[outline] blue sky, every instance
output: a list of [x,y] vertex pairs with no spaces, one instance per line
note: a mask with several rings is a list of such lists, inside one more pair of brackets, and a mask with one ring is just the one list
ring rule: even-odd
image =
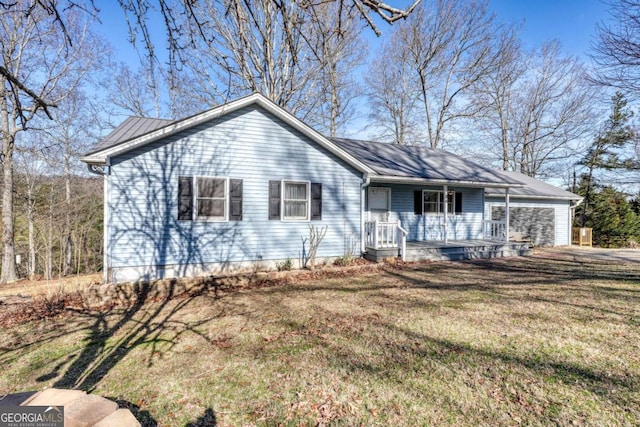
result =
[[608,6],[599,0],[490,0],[490,6],[500,20],[510,22],[524,23],[522,38],[529,47],[535,47],[550,39],[558,39],[566,50],[587,59],[587,52],[595,34],[596,24],[608,18]]

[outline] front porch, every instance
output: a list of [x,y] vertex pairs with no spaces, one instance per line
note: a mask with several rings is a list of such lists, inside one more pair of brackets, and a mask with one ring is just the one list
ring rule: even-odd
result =
[[406,261],[432,260],[433,261],[446,260],[457,261],[455,260],[477,259],[512,256],[524,256],[533,254],[529,244],[525,242],[513,242],[478,239],[476,240],[436,241],[407,241],[404,258],[399,247],[376,248],[370,247],[366,248],[365,258],[376,262],[391,257],[401,257]]
[[483,238],[479,239],[446,240],[431,240],[407,241],[408,232],[404,229],[399,221],[379,221],[375,220],[365,222],[365,258],[376,262],[391,257],[401,257],[403,261],[434,260],[456,260],[531,255],[532,251],[529,242],[517,241],[511,241],[507,238],[508,230],[505,221],[484,221]]

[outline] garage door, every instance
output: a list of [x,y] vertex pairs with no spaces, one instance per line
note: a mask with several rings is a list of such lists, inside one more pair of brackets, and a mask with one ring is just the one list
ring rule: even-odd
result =
[[[510,206],[510,232],[518,232],[530,237],[536,246],[551,246],[555,245],[555,208],[518,207]],[[504,206],[492,206],[492,210],[491,214],[493,220],[504,220]]]

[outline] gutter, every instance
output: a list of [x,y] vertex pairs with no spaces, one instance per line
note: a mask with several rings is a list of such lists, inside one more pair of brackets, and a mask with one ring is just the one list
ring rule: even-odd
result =
[[365,193],[366,189],[371,183],[370,175],[368,172],[364,172],[362,177],[363,181],[361,184],[361,201],[360,199],[361,207],[360,217],[361,237],[361,253],[365,253],[365,238],[364,234],[365,224]]
[[402,177],[377,175],[371,179],[375,182],[404,184],[415,185],[433,185],[440,186],[445,185],[484,188],[519,188],[527,186],[523,183],[515,182],[493,183],[489,182],[471,181],[463,181],[430,179],[409,177]]

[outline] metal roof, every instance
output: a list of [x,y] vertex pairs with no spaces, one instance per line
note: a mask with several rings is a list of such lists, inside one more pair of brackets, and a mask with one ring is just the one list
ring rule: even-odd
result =
[[118,145],[120,143],[156,130],[162,127],[172,124],[173,120],[154,118],[149,118],[133,116],[129,117],[90,150],[89,154]]
[[[547,183],[517,172],[509,171],[501,171],[501,173],[524,183],[525,187],[510,189],[510,197],[553,199],[576,200],[581,200],[582,196],[566,191]],[[493,191],[488,191],[485,193],[489,196],[497,196],[504,197],[504,193],[497,193]]]
[[330,138],[334,143],[366,164],[378,174],[386,178],[393,177],[399,181],[403,179],[421,179],[426,181],[503,186],[516,186],[523,185],[521,181],[506,175],[494,169],[480,165],[474,162],[443,150],[433,149],[420,145],[411,146],[341,138]]

